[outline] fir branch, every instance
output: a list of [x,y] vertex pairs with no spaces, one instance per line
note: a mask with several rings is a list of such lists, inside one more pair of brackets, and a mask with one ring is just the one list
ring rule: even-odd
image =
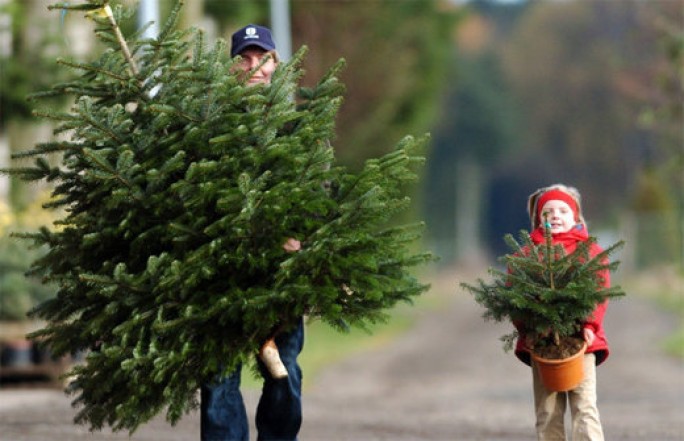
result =
[[82,151],[83,156],[99,166],[101,170],[105,171],[110,176],[122,184],[130,190],[129,195],[138,201],[142,201],[141,196],[135,192],[135,186],[124,177],[101,156],[95,151],[85,147]]
[[71,4],[68,2],[62,2],[51,5],[48,6],[48,10],[59,9],[69,11],[94,11],[102,8],[109,0],[103,0],[99,2],[93,1],[92,0],[86,4]]
[[200,123],[204,121],[204,118],[200,116],[200,117],[193,116],[184,112],[172,105],[166,104],[153,104],[148,107],[151,112],[164,113],[170,115],[179,117],[187,121],[196,123]]
[[34,117],[50,119],[57,121],[80,122],[74,114],[63,112],[56,112],[48,110],[34,110],[32,113]]
[[112,129],[97,121],[92,117],[92,112],[90,108],[88,103],[84,100],[80,101],[80,105],[77,112],[80,117],[90,126],[105,134],[114,141],[118,144],[123,143],[123,139],[118,136]]
[[177,0],[174,6],[170,12],[167,20],[161,28],[160,32],[157,38],[158,41],[164,41],[168,38],[170,34],[175,28],[178,22],[185,0]]
[[[597,241],[593,236],[578,245],[575,251],[566,255],[561,245],[553,246],[548,234],[544,243],[537,245],[533,243],[528,233],[523,230],[520,234],[520,243],[509,234],[504,237],[513,252],[498,259],[508,268],[506,273],[490,267],[489,272],[493,279],[489,284],[478,278],[476,285],[461,283],[461,287],[471,293],[477,302],[485,308],[483,318],[498,321],[508,320],[524,327],[528,335],[536,336],[536,341],[543,341],[544,335],[549,334],[557,345],[560,337],[572,335],[579,330],[581,322],[587,318],[598,304],[609,298],[623,296],[624,292],[618,287],[604,288],[598,273],[617,268],[619,261],[607,263],[609,256],[622,245],[622,240],[590,258],[589,248]],[[502,337],[505,350],[510,350],[519,333],[515,331]]]
[[123,54],[127,62],[130,69],[131,73],[134,77],[137,77],[139,73],[138,67],[135,61],[132,57],[127,43],[115,19],[111,8],[108,3],[104,3],[104,11],[108,20],[117,39],[120,45]]
[[100,74],[113,79],[123,84],[127,83],[130,79],[130,78],[116,73],[112,71],[93,64],[77,62],[59,58],[56,63],[76,69],[81,70],[95,74]]

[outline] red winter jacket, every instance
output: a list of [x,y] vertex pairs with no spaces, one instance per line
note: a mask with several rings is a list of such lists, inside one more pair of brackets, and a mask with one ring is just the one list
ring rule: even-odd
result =
[[[607,359],[609,353],[609,349],[603,326],[603,320],[605,312],[607,308],[608,300],[606,299],[603,303],[599,304],[594,311],[585,321],[583,327],[592,329],[596,337],[593,342],[586,350],[587,353],[595,353],[597,366]],[[581,224],[566,233],[552,234],[552,244],[562,244],[567,254],[574,252],[579,241],[586,241],[589,237],[586,229]],[[520,327],[516,324],[519,334],[515,350],[515,355],[523,362],[530,365],[530,350],[525,343],[525,336]],[[530,236],[535,244],[539,244],[544,242],[544,233],[542,228],[538,228],[532,232]],[[610,287],[610,274],[608,270],[604,270],[600,275],[603,281],[603,286],[607,288]],[[591,258],[604,250],[598,244],[593,243],[589,249]]]

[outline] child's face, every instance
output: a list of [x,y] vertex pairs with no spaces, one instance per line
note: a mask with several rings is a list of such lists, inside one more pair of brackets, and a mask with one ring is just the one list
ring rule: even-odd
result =
[[559,200],[549,200],[542,208],[542,222],[544,222],[544,216],[546,213],[546,222],[550,224],[550,229],[552,234],[568,232],[576,223],[574,213],[571,207],[566,202]]

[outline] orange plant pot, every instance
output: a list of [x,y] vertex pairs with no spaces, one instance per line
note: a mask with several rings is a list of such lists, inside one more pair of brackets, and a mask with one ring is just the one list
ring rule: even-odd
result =
[[570,357],[563,359],[546,359],[538,356],[532,352],[531,357],[535,362],[542,381],[545,387],[550,390],[558,392],[572,390],[580,384],[584,377],[584,354],[588,345],[585,343],[579,351]]

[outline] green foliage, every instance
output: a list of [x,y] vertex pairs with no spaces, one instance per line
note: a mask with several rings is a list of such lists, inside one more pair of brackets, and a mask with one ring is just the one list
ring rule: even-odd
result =
[[463,247],[464,238],[454,236],[459,233],[453,225],[467,225],[472,217],[478,219],[475,224],[485,224],[479,220],[484,213],[461,195],[457,189],[467,188],[469,193],[488,195],[491,174],[478,172],[480,167],[486,168],[498,157],[511,155],[519,147],[517,125],[518,109],[513,107],[499,64],[490,51],[481,54],[460,54],[449,63],[453,81],[445,88],[444,111],[433,132],[434,136],[428,161],[423,200],[429,227],[428,234],[439,246],[446,261],[461,258],[459,250]]
[[345,71],[341,79],[351,87],[338,117],[339,131],[336,146],[340,161],[356,169],[360,168],[366,158],[375,157],[388,152],[404,133],[420,133],[432,127],[445,84],[449,79],[447,71],[454,25],[463,13],[463,8],[451,8],[438,0],[406,0],[402,1],[382,0],[352,3],[341,1],[316,2],[291,0],[294,40],[306,42],[315,56],[305,61],[306,81],[315,80],[330,63],[342,55],[354,67]]
[[[476,302],[485,307],[484,318],[499,322],[508,321],[522,325],[526,335],[532,336],[535,341],[549,344],[551,340],[574,335],[581,330],[581,324],[593,311],[597,305],[607,299],[625,295],[618,286],[607,288],[602,285],[602,272],[615,270],[620,261],[608,262],[609,257],[623,242],[618,242],[592,257],[589,250],[596,240],[593,236],[584,242],[579,242],[576,250],[567,255],[562,245],[552,245],[550,233],[546,234],[546,242],[538,245],[534,244],[528,233],[522,230],[518,241],[509,233],[504,239],[513,252],[500,257],[500,261],[507,269],[507,273],[490,267],[489,272],[493,279],[489,284],[478,278],[476,286],[462,282],[461,286],[472,294]],[[519,332],[515,331],[502,337],[505,351],[511,349]]]
[[54,295],[55,288],[44,284],[34,277],[26,277],[24,273],[34,259],[41,254],[38,250],[30,249],[18,241],[5,236],[0,238],[0,320],[26,320],[30,309]]
[[486,163],[503,154],[510,154],[517,145],[516,137],[517,117],[506,87],[499,63],[490,51],[477,55],[461,55],[451,63],[455,81],[447,88],[446,111],[440,119],[438,130],[439,136],[435,136],[434,150],[435,162],[450,164],[464,157],[476,159],[480,163]]
[[[678,157],[681,161],[670,169],[677,176],[668,190],[674,195],[681,193],[683,131],[681,114],[677,115],[677,105],[683,103],[681,59],[677,60],[676,45],[681,43],[681,25],[684,11],[680,2],[581,2],[526,2],[525,11],[512,32],[501,35],[503,67],[516,102],[525,104],[518,110],[521,117],[522,149],[514,160],[519,164],[518,174],[522,176],[532,167],[540,169],[539,180],[543,182],[562,172],[566,178],[593,195],[590,208],[596,221],[607,222],[627,205],[632,195],[624,189],[636,187],[634,183],[644,165],[675,165],[671,160]],[[661,119],[656,126],[647,127],[636,124],[646,108],[663,110],[649,117],[675,117],[670,122]],[[674,28],[672,46],[662,40],[662,27]],[[658,49],[665,42],[664,52]]]
[[[30,16],[27,5],[23,2],[5,2],[0,7],[0,14],[6,15],[5,19],[10,21],[2,26],[12,25],[2,31],[11,35],[10,41],[9,54],[0,56],[0,128],[5,130],[10,120],[27,120],[31,118],[31,107],[26,98],[30,94],[38,90],[47,88],[61,73],[54,63],[54,59],[45,55],[50,51],[63,50],[63,44],[59,36],[52,33],[46,32],[40,36],[40,40],[35,43],[35,47],[29,47],[25,36],[21,32],[27,25],[27,21],[33,20],[33,25],[42,18]],[[55,101],[54,105],[60,105],[61,101]],[[42,23],[46,29],[50,27]]]
[[[368,161],[358,174],[336,165],[331,141],[344,89],[336,77],[344,63],[340,61],[312,88],[298,88],[305,47],[275,72],[271,86],[247,86],[232,72],[224,41],[206,49],[201,33],[172,30],[180,9],[176,7],[158,39],[129,42],[138,70],[122,53],[122,45],[105,19],[95,16],[98,35],[106,48],[98,59],[87,63],[60,62],[82,73],[77,80],[56,85],[47,95],[73,94],[76,104],[66,113],[43,111],[40,115],[58,122],[57,133],[70,132],[69,139],[38,144],[35,149],[16,156],[34,158],[34,166],[9,171],[28,180],[45,180],[55,183],[51,208],[63,208],[67,214],[57,222],[57,231],[46,229],[21,236],[49,249],[46,255],[33,263],[32,272],[59,286],[58,296],[39,305],[32,313],[49,324],[31,336],[49,344],[55,355],[91,348],[85,364],[75,367],[69,389],[82,407],[75,420],[97,430],[105,426],[132,431],[163,410],[172,424],[197,406],[197,387],[253,358],[261,343],[278,327],[289,327],[305,314],[345,331],[349,325],[363,328],[387,318],[386,310],[427,290],[408,270],[433,258],[428,254],[408,250],[420,236],[421,224],[388,227],[390,219],[410,204],[400,191],[403,184],[416,179],[413,169],[424,160],[416,154],[427,138],[405,137],[393,153]],[[302,250],[288,255],[281,245],[291,236],[302,241]],[[61,164],[53,167],[45,158],[56,151],[62,154]],[[125,12],[115,7],[116,20]]]
[[204,12],[209,16],[218,21],[221,29],[232,28],[235,30],[247,23],[258,23],[267,22],[269,15],[269,1],[265,0],[235,0],[228,2],[221,0],[204,0]]

